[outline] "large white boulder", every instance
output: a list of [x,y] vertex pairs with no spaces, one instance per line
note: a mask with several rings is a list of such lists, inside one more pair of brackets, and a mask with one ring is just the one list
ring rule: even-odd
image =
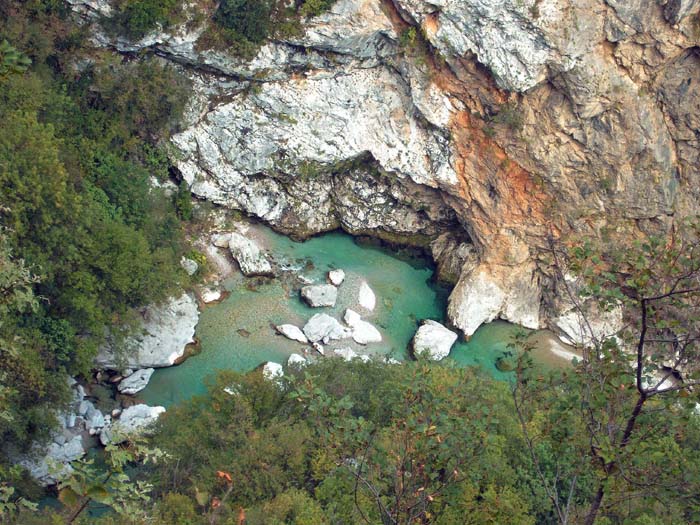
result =
[[308,285],[301,288],[301,296],[308,305],[312,307],[332,307],[335,305],[337,298],[337,288],[330,284],[319,284],[315,285]]
[[290,324],[284,324],[276,326],[276,330],[282,335],[292,340],[294,340],[304,344],[308,344],[308,339],[304,334],[301,329],[294,325]]
[[367,310],[372,311],[374,310],[376,303],[376,297],[373,291],[365,280],[360,285],[358,297],[358,302],[361,307]]
[[148,435],[153,425],[161,414],[165,412],[165,408],[161,406],[150,406],[143,404],[139,404],[127,408],[122,411],[120,417],[109,426],[104,428],[100,435],[100,440],[103,445],[111,443],[119,443],[125,441],[129,436],[140,435]]
[[382,336],[378,329],[368,322],[361,319],[361,315],[351,309],[347,309],[344,316],[344,320],[347,325],[352,328],[352,339],[359,344],[365,345],[369,343],[377,343],[382,341]]
[[247,276],[264,275],[272,275],[272,269],[270,263],[254,241],[236,232],[230,234],[228,246],[231,253],[238,263],[243,274]]
[[188,294],[184,294],[178,298],[172,298],[162,305],[149,307],[144,310],[142,327],[138,332],[127,338],[119,348],[114,340],[100,348],[94,364],[99,368],[112,369],[134,368],[134,369],[163,367],[172,366],[184,354],[186,345],[194,342],[194,335],[199,316],[197,304],[193,297]]
[[154,372],[154,368],[147,368],[136,371],[122,380],[118,385],[117,388],[120,393],[129,395],[133,395],[139,392],[145,388]]
[[326,344],[331,340],[337,340],[351,337],[353,331],[343,326],[334,318],[322,312],[311,317],[304,327],[303,331],[309,341],[315,343],[321,341]]
[[451,348],[459,336],[436,321],[430,320],[426,320],[422,326],[420,326],[412,341],[412,347],[414,355],[418,356],[426,354],[432,360],[440,360],[448,356]]

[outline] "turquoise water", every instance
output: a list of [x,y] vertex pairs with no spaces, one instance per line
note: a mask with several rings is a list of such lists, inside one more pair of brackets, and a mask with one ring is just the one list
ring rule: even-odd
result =
[[[400,359],[406,359],[408,345],[422,319],[428,318],[443,322],[446,309],[447,290],[432,283],[433,269],[424,258],[393,253],[378,247],[357,244],[352,237],[339,233],[331,233],[300,243],[262,228],[256,231],[258,239],[279,265],[296,269],[284,272],[280,279],[233,277],[224,284],[231,294],[221,303],[204,308],[197,329],[197,336],[201,343],[201,353],[174,367],[157,370],[147,388],[138,396],[146,403],[167,406],[205,392],[205,379],[219,370],[230,369],[245,372],[268,360],[285,364],[291,353],[301,353],[305,346],[275,334],[274,325],[288,323],[301,327],[314,313],[325,312],[341,320],[346,307],[357,309],[357,294],[361,281],[366,280],[377,296],[375,311],[362,316],[380,329],[384,342],[361,347],[350,340],[337,341],[326,348],[353,347],[367,353],[387,355]],[[508,376],[495,368],[495,360],[501,355],[517,327],[503,322],[495,322],[481,328],[469,341],[456,344],[450,356],[459,366],[480,365],[496,378]],[[341,267],[347,276],[339,288],[337,305],[332,308],[309,308],[299,299],[299,290],[303,284],[298,275],[319,283],[326,282],[327,271]]]

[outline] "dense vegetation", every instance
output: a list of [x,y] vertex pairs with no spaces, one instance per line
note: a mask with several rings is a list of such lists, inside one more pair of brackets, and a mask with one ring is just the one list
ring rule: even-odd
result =
[[[327,360],[291,374],[279,382],[264,380],[259,370],[243,376],[223,371],[212,384],[207,395],[169,410],[159,423],[159,431],[150,444],[168,455],[132,474],[132,483],[152,483],[150,498],[110,496],[109,504],[121,513],[98,518],[85,513],[75,522],[106,525],[239,524],[243,515],[247,525],[278,524],[314,525],[347,524],[489,524],[508,525],[583,523],[596,492],[599,473],[591,456],[587,420],[580,415],[582,369],[549,377],[526,367],[522,368],[532,386],[526,410],[516,410],[512,384],[496,381],[481,372],[419,362],[400,365]],[[652,412],[641,424],[643,439],[628,444],[634,458],[607,488],[609,499],[596,524],[675,524],[697,522],[700,484],[700,421],[685,417],[681,409],[670,407],[665,419]],[[549,490],[554,487],[567,494],[567,521],[563,521]],[[76,499],[62,515],[69,515],[85,501]],[[25,514],[26,524],[48,519]]]
[[4,65],[0,77],[0,119],[4,124],[0,140],[0,281],[4,301],[0,307],[0,331],[2,371],[0,390],[0,439],[6,445],[26,446],[53,426],[53,411],[67,396],[66,375],[87,374],[106,327],[128,325],[131,308],[164,299],[185,277],[177,264],[183,250],[180,224],[170,197],[150,186],[150,177],[168,178],[168,165],[159,141],[169,132],[184,107],[188,84],[171,68],[151,59],[130,63],[112,55],[91,51],[83,46],[84,33],[66,20],[61,2],[1,2],[0,41],[8,41],[1,50]]

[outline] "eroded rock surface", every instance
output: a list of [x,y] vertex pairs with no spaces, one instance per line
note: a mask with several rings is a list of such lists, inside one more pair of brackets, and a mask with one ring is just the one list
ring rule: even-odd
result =
[[411,344],[414,355],[419,356],[427,355],[430,360],[441,360],[449,355],[450,350],[457,339],[458,335],[436,321],[430,320],[425,320],[415,334]]
[[[546,254],[550,240],[583,235],[631,238],[669,231],[676,216],[697,212],[700,199],[698,44],[697,20],[700,3],[694,0],[636,2],[584,0],[394,0],[339,0],[330,12],[306,22],[302,36],[266,43],[251,61],[194,46],[204,27],[193,22],[166,34],[155,32],[138,42],[109,38],[93,26],[95,44],[130,53],[148,49],[186,68],[196,84],[184,129],[173,138],[177,168],[196,195],[261,218],[282,232],[303,238],[340,227],[353,234],[370,234],[391,241],[433,248],[441,277],[457,285],[450,300],[449,319],[468,335],[488,319],[503,318],[531,327],[552,326],[567,310],[555,296],[562,291]],[[87,24],[111,8],[106,1],[70,0]]]

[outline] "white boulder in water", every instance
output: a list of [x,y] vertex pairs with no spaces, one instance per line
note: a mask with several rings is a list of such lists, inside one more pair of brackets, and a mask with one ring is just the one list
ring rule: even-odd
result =
[[267,380],[273,380],[281,378],[284,374],[282,365],[278,363],[272,362],[266,362],[262,368],[263,377]]
[[368,322],[362,320],[360,314],[359,314],[351,309],[347,309],[344,316],[345,323],[352,328],[352,338],[359,344],[365,345],[369,343],[377,343],[382,341],[382,336],[378,329]]
[[430,320],[426,320],[422,326],[420,326],[412,341],[412,346],[414,355],[419,356],[425,354],[432,360],[440,360],[448,356],[451,348],[457,339],[458,335],[436,321]]
[[326,344],[331,340],[336,340],[351,337],[352,333],[348,328],[344,327],[334,318],[324,313],[319,313],[311,317],[302,330],[310,342],[314,343],[322,341]]
[[335,269],[328,272],[328,279],[331,284],[335,286],[339,286],[344,281],[345,277],[345,272],[341,269]]
[[331,307],[335,305],[337,298],[337,288],[330,284],[319,284],[315,285],[308,285],[301,288],[301,296],[308,305],[312,307]]
[[272,269],[270,264],[266,257],[262,254],[258,246],[250,239],[236,232],[230,234],[228,246],[231,253],[238,263],[242,273],[246,276],[264,275],[268,276],[272,275]]
[[197,304],[193,297],[188,294],[184,294],[178,298],[172,298],[162,305],[147,307],[143,313],[143,323],[141,329],[125,340],[117,351],[115,342],[108,343],[101,348],[95,360],[95,367],[118,370],[125,367],[137,369],[172,366],[184,354],[186,345],[194,342],[194,335],[199,316]]
[[308,339],[304,334],[301,329],[294,325],[288,324],[285,324],[276,326],[276,330],[282,335],[292,340],[294,340],[304,344],[308,344]]
[[367,310],[372,311],[374,310],[376,303],[376,297],[372,289],[371,289],[366,281],[362,281],[359,289],[358,300],[359,305]]
[[133,395],[139,392],[145,388],[154,372],[154,368],[148,368],[144,369],[138,370],[125,378],[118,384],[117,388],[120,393],[129,395]]
[[128,436],[141,435],[146,435],[150,433],[152,426],[161,414],[165,412],[165,408],[161,406],[150,406],[143,404],[139,404],[124,409],[121,413],[119,419],[113,422],[110,426],[103,429],[100,435],[100,440],[103,445],[111,443],[120,443],[126,440]]
[[220,300],[222,296],[222,294],[220,290],[209,288],[205,288],[201,293],[200,297],[202,301],[206,304],[214,302]]

